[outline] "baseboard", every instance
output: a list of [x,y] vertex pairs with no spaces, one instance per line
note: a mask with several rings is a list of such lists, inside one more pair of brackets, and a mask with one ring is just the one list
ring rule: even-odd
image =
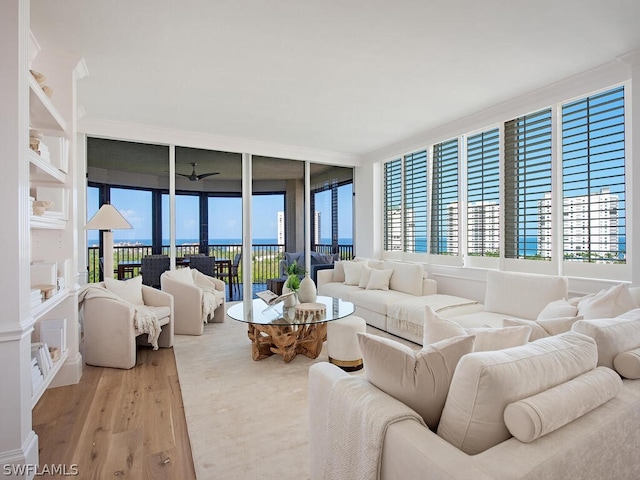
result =
[[0,463],[1,467],[0,474],[1,478],[14,479],[26,479],[30,480],[34,478],[38,462],[38,438],[33,430],[28,435],[21,449],[3,452],[0,452]]
[[69,357],[62,366],[60,370],[52,381],[49,387],[58,387],[68,385],[76,384],[79,382],[82,375],[83,363],[83,357],[78,353],[73,357]]

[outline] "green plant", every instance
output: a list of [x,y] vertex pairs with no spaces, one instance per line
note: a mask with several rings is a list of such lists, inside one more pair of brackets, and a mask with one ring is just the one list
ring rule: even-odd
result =
[[297,261],[293,261],[285,270],[286,273],[289,277],[294,276],[301,276],[305,274],[305,269],[298,265]]
[[299,289],[301,280],[297,274],[290,274],[287,279],[286,283],[284,284],[292,291],[296,291]]

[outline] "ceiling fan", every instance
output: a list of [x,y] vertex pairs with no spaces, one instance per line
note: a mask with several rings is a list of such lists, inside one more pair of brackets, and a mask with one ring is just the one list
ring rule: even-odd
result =
[[176,175],[179,175],[189,179],[191,181],[195,182],[207,177],[219,174],[219,172],[211,172],[197,175],[196,170],[197,163],[193,162],[192,164],[191,162],[192,168],[192,173],[190,174],[184,174],[176,172]]

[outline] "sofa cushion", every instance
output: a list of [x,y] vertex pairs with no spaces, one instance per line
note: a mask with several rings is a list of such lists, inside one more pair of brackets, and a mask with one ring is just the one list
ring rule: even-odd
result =
[[619,353],[614,359],[614,369],[622,376],[629,379],[640,379],[640,348],[635,348],[635,349]]
[[527,443],[558,429],[598,407],[617,395],[623,386],[619,375],[612,370],[605,367],[599,367],[568,381],[537,394],[510,404],[506,408],[504,412],[504,421],[510,433],[520,441]]
[[466,328],[476,328],[486,326],[497,328],[503,327],[503,319],[515,319],[522,320],[522,318],[496,312],[482,311],[473,311],[454,316],[446,317]]
[[531,333],[528,341],[534,341],[549,336],[548,332],[537,323],[536,321],[524,319],[515,319],[503,318],[503,327],[524,326],[529,326],[531,329]]
[[190,285],[195,285],[193,278],[192,272],[190,267],[185,267],[174,270],[170,272],[169,277],[174,281]]
[[389,290],[389,285],[390,279],[393,273],[393,269],[370,269],[370,277],[366,285],[366,290]]
[[465,328],[452,321],[442,318],[428,305],[425,309],[425,322],[423,340],[423,345],[429,345],[441,341],[445,339],[463,335],[475,335],[476,339],[475,344],[474,351],[478,352],[480,351],[497,350],[527,344],[531,332],[531,328],[527,326],[518,326],[502,328]]
[[553,301],[546,305],[537,317],[538,320],[551,319],[567,317],[575,317],[577,313],[577,305],[574,305],[564,298],[562,299]]
[[164,325],[168,323],[170,319],[171,309],[167,306],[146,306],[146,308],[154,312],[154,313],[158,319],[160,326]]
[[131,279],[122,281],[107,277],[104,281],[106,289],[128,302],[138,305],[144,305],[142,293],[142,276],[138,276]]
[[397,262],[389,261],[384,261],[383,266],[384,269],[393,269],[393,274],[390,279],[389,288],[393,290],[402,292],[417,296],[422,295],[422,283],[424,268],[422,264]]
[[366,263],[362,262],[347,261],[343,263],[345,275],[345,279],[344,283],[348,285],[353,285],[358,286],[359,284],[363,265],[366,266]]
[[521,346],[492,352],[477,352],[464,355],[456,368],[437,432],[439,436],[469,455],[477,454],[508,439],[510,435],[504,421],[503,414],[507,405],[536,394],[565,382],[595,368],[597,361],[597,348],[593,339],[573,332],[568,332],[560,335],[547,337]]
[[371,271],[372,269],[365,265],[362,265],[361,268],[360,273],[360,277],[358,285],[361,288],[366,288],[367,285],[371,276]]
[[490,270],[487,274],[487,284],[485,298],[485,310],[517,317],[534,320],[549,303],[566,297],[568,292],[568,281],[566,277],[515,273]]
[[345,300],[350,301],[350,297],[352,293],[361,291],[363,290],[356,285],[347,285],[343,283],[337,282],[332,282],[321,285],[319,288],[318,291],[319,294],[338,298]]
[[391,290],[385,291],[383,295],[379,290],[374,290],[358,289],[358,291],[351,292],[349,296],[349,301],[353,302],[356,306],[384,315],[387,314],[388,307],[392,304],[402,300],[408,298],[408,294],[402,292]]
[[358,333],[358,339],[365,366],[365,376],[370,383],[409,406],[422,416],[429,427],[434,431],[437,427],[456,365],[462,356],[472,351],[475,338],[466,336],[451,338],[426,347],[418,351],[393,340],[365,333]]
[[594,339],[598,347],[598,365],[615,368],[613,362],[615,357],[620,353],[640,347],[640,308],[636,308],[615,318],[593,319],[586,319],[576,322],[572,327],[573,331],[586,335]]
[[578,315],[583,316],[587,320],[591,319],[614,318],[628,311],[638,307],[627,286],[623,284],[619,284],[607,289],[602,290],[594,295],[585,297],[578,303]]

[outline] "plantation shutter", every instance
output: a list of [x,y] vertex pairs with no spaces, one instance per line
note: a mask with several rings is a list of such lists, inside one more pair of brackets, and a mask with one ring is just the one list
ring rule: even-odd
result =
[[427,152],[425,150],[413,153],[404,157],[404,251],[409,252],[422,252],[426,253],[427,235]]
[[430,250],[431,254],[441,254],[458,255],[459,251],[458,238],[458,228],[459,222],[458,213],[458,138],[433,146],[433,168],[432,177]]
[[505,258],[528,258],[549,260],[551,256],[551,204],[552,168],[551,163],[552,141],[551,108],[512,120],[505,123],[505,244]]
[[498,256],[500,251],[500,180],[499,157],[499,129],[496,128],[468,137],[467,142],[467,254],[478,256]]
[[402,205],[402,164],[400,158],[386,163],[384,166],[384,249],[388,251],[402,249],[402,213],[401,209]]
[[626,263],[625,152],[624,87],[614,89],[564,105],[562,111],[563,239],[564,259],[573,261],[619,263]]

